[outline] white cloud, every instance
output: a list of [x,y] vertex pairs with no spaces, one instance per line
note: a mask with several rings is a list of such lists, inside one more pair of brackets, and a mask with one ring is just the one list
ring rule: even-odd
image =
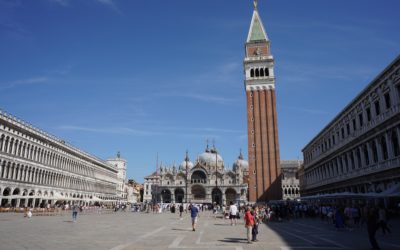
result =
[[313,115],[325,115],[330,114],[327,112],[322,110],[314,109],[305,108],[299,107],[287,106],[283,106],[283,108],[285,108],[289,109],[303,113],[305,113]]
[[4,90],[9,89],[23,85],[24,85],[42,84],[48,82],[48,77],[44,76],[39,76],[41,77],[35,77],[24,79],[4,83],[0,84],[4,86],[0,86],[0,90]]
[[121,127],[100,128],[87,127],[70,125],[65,125],[57,127],[62,130],[79,131],[90,132],[95,133],[116,134],[132,135],[141,136],[146,136],[160,134],[160,133],[148,131],[132,129],[133,128]]
[[187,137],[215,138],[219,138],[221,136],[217,134],[239,134],[244,131],[226,129],[214,128],[205,128],[183,127],[154,126],[147,127],[147,130],[144,130],[127,127],[109,127],[105,128],[81,126],[73,125],[63,125],[56,128],[61,130],[76,131],[80,131],[93,133],[110,134],[117,134],[133,136],[146,136],[163,135]]
[[113,10],[120,15],[122,15],[122,11],[116,6],[118,5],[116,5],[114,0],[94,0],[97,2],[106,6],[107,6]]
[[69,0],[49,0],[49,1],[60,5],[64,7],[68,6],[69,4]]

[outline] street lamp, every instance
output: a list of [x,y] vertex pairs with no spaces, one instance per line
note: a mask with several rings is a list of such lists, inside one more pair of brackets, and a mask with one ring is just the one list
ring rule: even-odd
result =
[[[218,155],[215,145],[214,146],[214,152],[216,156],[215,174],[215,195],[214,193],[215,197],[215,202],[218,203],[220,199],[217,200],[216,198],[221,198],[217,195],[218,191]],[[220,205],[222,205],[221,203]]]
[[188,154],[188,150],[186,150],[185,164],[186,166],[185,165],[186,173],[185,189],[185,203],[187,204],[188,187],[188,163],[189,159]]

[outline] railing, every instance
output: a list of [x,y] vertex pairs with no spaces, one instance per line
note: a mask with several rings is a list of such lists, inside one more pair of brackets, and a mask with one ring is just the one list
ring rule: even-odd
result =
[[363,168],[359,168],[352,171],[348,173],[344,174],[318,181],[313,183],[307,184],[308,188],[312,188],[337,182],[362,176],[377,172],[379,172],[387,170],[398,167],[400,166],[400,157],[396,157],[396,158],[391,159],[381,162],[375,163]]

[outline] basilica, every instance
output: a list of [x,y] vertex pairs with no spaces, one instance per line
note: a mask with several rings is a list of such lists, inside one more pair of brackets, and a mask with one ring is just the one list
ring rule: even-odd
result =
[[248,179],[248,163],[243,157],[242,152],[234,163],[232,169],[227,169],[221,156],[215,147],[211,148],[207,147],[204,152],[198,156],[194,163],[190,161],[187,152],[185,159],[178,167],[174,165],[170,166],[161,165],[159,170],[145,178],[144,189],[144,202],[149,203],[187,203],[191,202],[205,204],[229,204],[231,201],[237,203],[247,203]]

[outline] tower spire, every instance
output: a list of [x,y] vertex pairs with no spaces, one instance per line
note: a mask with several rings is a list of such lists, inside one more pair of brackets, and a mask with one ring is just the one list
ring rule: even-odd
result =
[[260,41],[267,41],[269,40],[263,24],[257,10],[258,2],[257,0],[253,0],[254,9],[252,18],[248,35],[247,39],[247,43],[251,42]]

